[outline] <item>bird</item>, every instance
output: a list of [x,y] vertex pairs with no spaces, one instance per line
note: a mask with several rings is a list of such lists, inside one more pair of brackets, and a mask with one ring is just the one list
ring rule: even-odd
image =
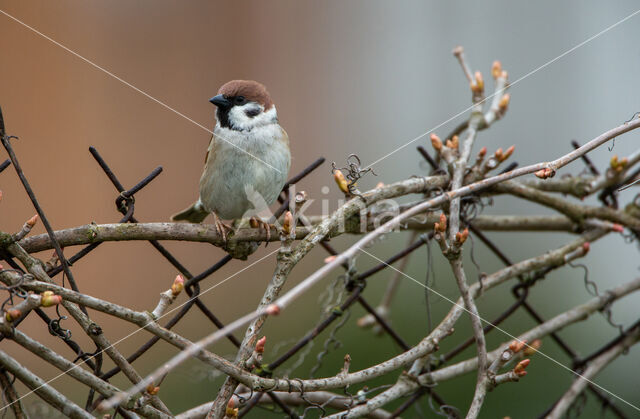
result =
[[[171,217],[172,221],[185,221],[193,223],[202,223],[209,214],[213,215],[216,229],[226,244],[228,231],[233,231],[232,227],[223,223],[221,219],[227,220],[244,218],[262,211],[274,202],[279,195],[286,182],[291,162],[289,139],[287,133],[279,124],[276,108],[265,86],[253,80],[232,80],[221,86],[217,94],[208,101],[216,106],[216,124],[206,153],[204,168],[199,184],[199,198],[195,203]],[[267,230],[269,236],[269,224],[255,217],[251,217],[252,223],[256,222]]]

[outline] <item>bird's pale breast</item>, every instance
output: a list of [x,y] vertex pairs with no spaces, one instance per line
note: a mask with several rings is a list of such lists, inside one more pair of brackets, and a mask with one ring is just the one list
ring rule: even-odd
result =
[[290,165],[290,154],[286,132],[277,124],[271,124],[248,131],[237,131],[217,126],[209,148],[209,154],[200,183],[200,199],[207,210],[216,212],[222,219],[234,219],[244,217],[249,210],[261,211],[274,202],[286,181]]

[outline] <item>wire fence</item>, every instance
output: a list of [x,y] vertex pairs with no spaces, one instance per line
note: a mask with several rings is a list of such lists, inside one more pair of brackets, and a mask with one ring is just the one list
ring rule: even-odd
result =
[[[373,317],[379,328],[395,342],[399,353],[409,350],[412,346],[376,309],[364,296],[369,278],[415,252],[428,246],[434,236],[432,232],[418,235],[417,239],[385,261],[361,273],[356,271],[353,266],[343,265],[345,272],[341,277],[342,297],[330,301],[336,303],[314,328],[292,345],[278,358],[259,367],[255,374],[270,377],[277,374],[279,368],[296,357],[314,340],[325,339],[323,346],[329,346],[338,328],[348,320],[349,310],[357,304]],[[0,134],[9,158],[0,164],[0,173],[12,166],[42,222],[53,245],[58,263],[48,267],[47,274],[52,278],[62,275],[61,284],[79,292],[81,287],[73,276],[73,265],[100,247],[101,242],[89,244],[70,257],[66,257],[54,233],[51,223],[30,184],[11,143],[16,137],[6,135],[3,117],[0,110]],[[163,326],[172,330],[190,311],[197,310],[216,328],[222,328],[226,325],[200,297],[201,284],[211,280],[220,269],[233,260],[228,254],[203,271],[194,275],[178,258],[157,240],[149,240],[150,245],[186,278],[185,290],[190,299]],[[56,315],[51,317],[40,308],[32,310],[51,334],[57,337],[71,350],[73,363],[83,360],[94,375],[107,382],[123,370],[118,366],[104,371],[103,350],[97,345],[93,348],[83,348],[65,326],[68,319],[56,305]],[[122,215],[118,223],[140,223],[135,214],[136,195],[162,173],[162,167],[157,167],[133,186],[127,189],[97,149],[91,146],[88,150],[115,188],[115,209]],[[515,300],[483,330],[488,333],[519,310],[524,310],[538,325],[546,322],[528,299],[530,289],[554,268],[549,267],[527,275],[518,275],[518,283],[511,289]],[[427,405],[435,414],[452,418],[460,418],[460,411],[448,403],[432,386],[422,386],[403,402],[392,412],[391,417],[397,417],[428,396]],[[619,336],[584,358],[555,332],[550,334],[554,342],[571,359],[573,371],[581,372],[589,362],[625,337],[629,331],[639,327],[637,323],[625,330],[621,328]],[[469,215],[463,222],[470,228],[473,237],[477,238],[507,266],[514,264],[505,253],[481,231],[473,226],[478,200],[465,200],[461,213]],[[307,398],[307,405],[301,411],[290,405],[273,392],[267,391],[267,395],[282,414],[292,418],[304,417],[315,410],[324,415],[331,400],[319,404]],[[313,172],[324,163],[325,158],[319,158],[287,182],[279,198],[280,206],[275,214],[276,218],[289,209],[289,188]],[[473,336],[439,357],[432,357],[427,369],[436,370],[453,360],[475,341]],[[619,418],[626,418],[625,414],[608,395],[595,386],[589,385],[589,391],[600,404],[601,408]],[[248,398],[237,392],[240,402],[240,417],[247,416],[258,404],[263,392],[251,392]],[[345,387],[342,401],[347,411],[381,388],[350,394]],[[0,372],[0,385],[3,389],[5,402],[9,403],[18,396],[11,395],[13,376],[4,367]],[[154,336],[124,358],[132,365],[159,341],[160,337]],[[7,295],[3,309],[27,297],[25,291],[17,286],[3,288]],[[613,208],[618,206],[615,185],[604,190],[599,197],[603,205]],[[9,269],[28,275],[12,256],[0,249],[0,256],[7,264]],[[93,389],[88,389],[85,408],[90,413],[102,399]],[[424,148],[418,146],[418,151],[432,167],[433,173],[439,169],[435,161]],[[571,412],[577,415],[585,408],[586,397],[576,399]],[[585,270],[585,287],[595,295],[601,295],[589,280]],[[582,159],[592,174],[599,175],[598,171],[586,156]],[[339,253],[326,241],[321,244],[330,256]],[[242,341],[231,333],[225,337],[237,348]],[[29,315],[30,311],[11,323],[15,329]],[[133,417],[125,409],[118,408],[115,414],[126,418]],[[610,308],[606,307],[604,314],[611,320]],[[553,406],[539,414],[544,417]],[[506,169],[513,170],[518,164],[513,164]],[[332,330],[329,337],[325,338],[327,330]],[[305,392],[302,388],[301,397],[305,400]],[[94,330],[93,333],[101,334],[103,330]],[[0,342],[8,336],[0,335]],[[323,361],[319,355],[317,366]],[[81,306],[84,313],[88,315],[87,310]]]

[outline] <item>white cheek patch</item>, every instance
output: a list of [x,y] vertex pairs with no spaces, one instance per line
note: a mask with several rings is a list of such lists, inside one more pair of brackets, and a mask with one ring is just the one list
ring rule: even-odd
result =
[[[275,106],[273,106],[265,113],[263,106],[254,102],[250,102],[244,105],[232,107],[229,113],[229,122],[232,128],[238,130],[250,130],[257,127],[273,123],[277,121]],[[253,110],[254,114],[257,109],[259,112],[256,116],[252,117],[246,114],[247,112],[251,113]]]

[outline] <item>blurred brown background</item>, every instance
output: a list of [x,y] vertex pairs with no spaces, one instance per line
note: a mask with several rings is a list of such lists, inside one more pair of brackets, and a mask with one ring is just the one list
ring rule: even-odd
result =
[[[0,0],[1,9],[203,125],[213,127],[213,108],[207,101],[226,80],[241,78],[259,80],[269,88],[292,144],[293,174],[321,155],[329,160],[300,186],[319,199],[321,186],[331,185],[331,208],[339,197],[331,183],[329,161],[343,162],[349,153],[356,152],[365,163],[374,161],[463,111],[470,103],[467,84],[450,52],[455,45],[462,44],[473,67],[488,76],[492,60],[500,59],[513,81],[635,11],[637,2],[540,2],[515,4],[507,1],[469,2],[297,1],[207,2],[203,1],[15,2]],[[160,164],[165,171],[136,197],[136,216],[143,221],[162,221],[194,200],[210,134],[7,17],[0,14],[0,101],[9,133],[21,137],[13,143],[25,171],[55,229],[90,223],[116,222],[115,190],[88,152],[90,144],[96,147],[128,188]],[[550,159],[569,150],[572,137],[583,142],[624,121],[640,109],[637,79],[640,72],[639,20],[637,16],[513,86],[511,107],[505,119],[481,134],[478,143],[491,149],[517,144],[515,159],[521,164]],[[151,309],[176,273],[147,242],[107,243],[72,268],[81,290],[140,310]],[[572,380],[571,374],[539,356],[522,384],[501,387],[489,397],[483,417],[529,417],[542,412]],[[203,297],[226,323],[256,306],[275,264],[273,256],[231,279]],[[615,236],[596,244],[587,261],[592,279],[604,290],[638,275],[638,249]],[[170,393],[169,404],[176,412],[211,399],[221,380],[195,362],[168,378],[162,391]],[[334,351],[317,375],[332,374],[346,350],[352,354],[355,370],[398,351],[388,338],[376,338],[348,324],[338,334],[345,346]],[[534,291],[533,299],[547,318],[589,298],[582,285],[582,270],[561,269]],[[320,314],[316,299],[324,286],[266,328],[273,356],[314,325]],[[0,230],[16,231],[34,212],[11,167],[0,175]],[[401,289],[393,321],[412,344],[424,335],[426,326],[423,290],[408,282]],[[637,349],[616,362],[596,380],[600,385],[638,405]],[[414,146],[428,142],[423,138],[375,165],[379,178],[368,178],[364,183],[390,182],[425,172]],[[515,260],[531,256],[566,240],[565,235],[493,234]],[[562,333],[585,355],[616,333],[597,315],[593,320]],[[167,243],[193,273],[201,272],[224,254],[219,249],[203,244]],[[638,148],[638,133],[619,139],[612,154],[603,148],[592,155],[597,164],[604,165],[613,154],[625,155]],[[470,399],[474,379],[470,376],[462,384],[441,386],[448,402],[463,407]],[[195,310],[177,328],[193,340],[211,331],[209,323]],[[507,288],[481,301],[480,312],[490,319],[512,301]],[[41,322],[31,317],[20,327],[71,357],[66,347],[47,334]],[[58,373],[4,340],[1,345],[46,378]],[[546,213],[545,209],[501,198],[493,213]],[[176,351],[167,346],[160,345],[137,364],[143,374]],[[631,297],[614,309],[615,320],[628,324],[637,318],[638,297]],[[97,315],[113,343],[134,330]],[[325,255],[319,250],[295,270],[292,281],[298,281],[320,264]],[[234,261],[203,284],[204,289],[234,274],[247,264]],[[448,271],[438,269],[437,289],[453,298],[457,294]],[[483,271],[490,272],[501,265],[480,246],[474,249]],[[372,249],[380,257],[389,256],[407,237],[394,237]],[[504,324],[514,335],[533,324],[522,313]],[[85,394],[64,376],[53,384],[83,401]],[[146,339],[140,332],[117,345],[127,354]],[[425,257],[419,256],[410,265],[409,274],[423,281]],[[296,373],[308,374],[321,341]],[[373,303],[385,285],[379,280],[368,287]],[[568,362],[552,343],[545,343],[546,354]],[[447,311],[450,303],[435,301],[436,316]],[[436,131],[443,134],[463,119],[459,116]],[[41,411],[33,394],[25,401],[35,413]],[[231,344],[221,343],[213,350],[232,355]],[[493,333],[489,342],[494,346],[506,338]],[[364,268],[373,262],[362,255],[356,262]],[[252,261],[275,249],[273,245],[253,256]],[[464,320],[459,327],[461,337],[470,330]],[[343,237],[335,245],[343,247],[351,240]],[[73,336],[90,347],[75,328]],[[568,170],[578,173],[583,168],[576,163]],[[621,198],[629,200],[635,192],[627,190]],[[599,413],[593,403],[587,417]],[[531,414],[518,414],[524,403]],[[431,414],[425,400],[421,411]],[[352,320],[363,314],[354,308]]]

